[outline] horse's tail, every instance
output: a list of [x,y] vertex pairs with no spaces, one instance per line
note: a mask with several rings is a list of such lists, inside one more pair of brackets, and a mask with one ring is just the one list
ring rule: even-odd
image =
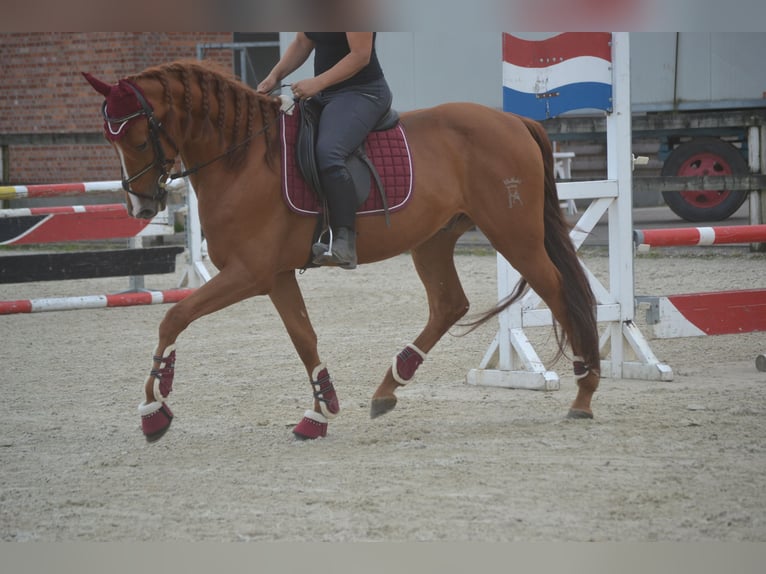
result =
[[[549,139],[541,124],[526,118],[521,118],[541,150],[544,164],[544,240],[546,252],[562,276],[562,292],[571,332],[569,334],[573,348],[583,357],[583,361],[591,370],[598,371],[600,367],[600,357],[596,311],[596,301],[585,273],[569,235],[570,227],[562,212],[555,182],[553,150]],[[567,333],[557,337],[559,348],[558,358],[564,349]]]
[[[598,371],[600,366],[600,356],[595,307],[596,301],[569,235],[570,227],[561,210],[555,181],[553,152],[550,141],[541,124],[531,119],[520,117],[541,150],[544,168],[544,243],[547,254],[562,276],[562,295],[570,329],[569,333],[559,331],[554,320],[554,327],[559,350],[553,363],[564,353],[569,336],[572,346],[591,370]],[[473,328],[477,327],[502,312],[524,295],[528,286],[526,281],[522,276],[512,293],[491,310],[469,324]]]

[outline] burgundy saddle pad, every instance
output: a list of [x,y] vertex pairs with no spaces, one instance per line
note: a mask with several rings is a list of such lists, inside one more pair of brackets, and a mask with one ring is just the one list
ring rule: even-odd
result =
[[[385,191],[390,212],[394,212],[404,207],[411,197],[414,188],[412,158],[403,127],[400,122],[395,127],[385,131],[370,133],[365,144],[366,153],[378,172]],[[299,122],[299,110],[295,106],[292,115],[283,114],[281,118],[282,190],[285,199],[291,210],[297,213],[307,215],[316,215],[320,208],[320,203],[315,193],[303,178],[297,166],[295,156],[295,144]],[[383,212],[383,205],[380,195],[371,177],[371,189],[367,200],[357,211],[358,215],[369,215]]]

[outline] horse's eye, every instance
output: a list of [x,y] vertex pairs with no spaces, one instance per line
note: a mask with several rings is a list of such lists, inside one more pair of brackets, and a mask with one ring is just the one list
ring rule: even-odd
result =
[[136,148],[139,151],[143,151],[147,149],[148,145],[148,141],[146,141],[141,144],[137,145]]

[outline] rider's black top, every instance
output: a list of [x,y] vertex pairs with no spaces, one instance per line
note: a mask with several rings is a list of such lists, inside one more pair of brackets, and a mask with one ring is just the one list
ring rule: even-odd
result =
[[[350,52],[346,32],[305,32],[306,36],[314,42],[314,75],[316,76],[331,68]],[[383,77],[383,72],[378,59],[375,47],[376,33],[373,33],[373,45],[369,63],[352,77],[332,86],[327,90],[336,90],[348,86],[365,84]]]

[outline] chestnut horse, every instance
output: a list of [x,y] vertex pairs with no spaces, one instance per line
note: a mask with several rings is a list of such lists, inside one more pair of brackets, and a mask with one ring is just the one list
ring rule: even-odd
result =
[[[293,212],[286,203],[281,192],[280,131],[281,98],[256,92],[230,74],[204,62],[182,61],[153,67],[113,85],[83,74],[104,99],[105,135],[120,156],[128,209],[134,217],[149,219],[165,207],[165,184],[171,179],[188,175],[197,195],[201,225],[208,243],[209,257],[220,272],[187,298],[171,307],[163,318],[140,413],[144,435],[154,441],[166,431],[173,417],[166,401],[172,387],[177,337],[196,319],[253,296],[269,295],[307,372],[315,402],[292,432],[301,439],[325,436],[328,420],[339,413],[340,405],[329,371],[318,355],[317,339],[294,273],[306,265],[316,220]],[[454,266],[453,255],[458,237],[475,225],[522,276],[514,292],[474,322],[476,326],[496,316],[531,287],[542,297],[554,316],[559,353],[570,343],[578,391],[567,416],[575,418],[592,418],[591,399],[598,385],[600,360],[594,298],[569,236],[569,227],[561,212],[554,179],[551,144],[540,123],[471,103],[454,103],[401,114],[400,120],[411,151],[415,185],[407,206],[390,214],[389,224],[383,215],[360,217],[357,223],[357,247],[359,264],[373,263],[409,251],[427,294],[430,315],[422,332],[397,355],[371,399],[372,418],[394,409],[397,388],[410,381],[424,358],[446,332],[467,313],[469,305]],[[186,171],[170,173],[179,158]]]

